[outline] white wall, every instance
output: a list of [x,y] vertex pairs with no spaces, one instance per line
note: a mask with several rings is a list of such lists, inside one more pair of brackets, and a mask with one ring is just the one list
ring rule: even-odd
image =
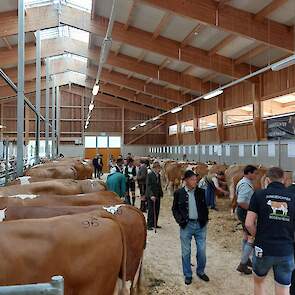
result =
[[126,154],[130,152],[132,155],[139,156],[145,156],[149,155],[149,147],[144,145],[123,145],[121,148],[121,152],[123,156],[128,155]]
[[61,153],[66,157],[79,157],[83,158],[84,156],[84,146],[82,145],[64,144],[60,144],[59,147],[59,153]]

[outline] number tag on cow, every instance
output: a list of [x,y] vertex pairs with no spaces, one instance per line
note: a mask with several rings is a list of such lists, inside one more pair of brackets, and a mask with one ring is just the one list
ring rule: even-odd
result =
[[104,207],[102,208],[104,209],[109,213],[113,214],[113,215],[117,214],[121,214],[121,210],[120,207],[124,205],[114,205],[116,206]]

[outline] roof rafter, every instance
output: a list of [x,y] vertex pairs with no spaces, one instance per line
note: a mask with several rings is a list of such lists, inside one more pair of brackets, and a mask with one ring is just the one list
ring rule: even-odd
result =
[[271,14],[276,10],[286,3],[289,0],[274,0],[266,6],[254,16],[254,20],[257,21],[261,22],[262,21],[269,15]]
[[211,56],[215,54],[219,51],[221,50],[228,45],[235,39],[236,39],[237,36],[233,34],[231,34],[225,38],[219,43],[212,48],[208,53],[209,56]]
[[263,44],[261,44],[237,58],[235,61],[235,64],[238,64],[249,61],[249,59],[253,58],[263,52],[267,50],[269,47]]
[[137,3],[137,1],[135,0],[133,0],[133,4],[132,2],[128,15],[127,20],[124,26],[124,30],[128,30],[133,17],[134,11],[136,7]]
[[152,38],[154,39],[158,38],[158,37],[162,31],[163,31],[165,27],[170,21],[173,15],[172,13],[168,12],[163,16],[163,17],[158,25],[154,31],[153,34]]
[[185,37],[181,43],[181,48],[183,48],[189,44],[192,40],[195,37],[203,30],[207,27],[206,26],[202,24],[197,24],[199,25],[196,25],[190,33]]

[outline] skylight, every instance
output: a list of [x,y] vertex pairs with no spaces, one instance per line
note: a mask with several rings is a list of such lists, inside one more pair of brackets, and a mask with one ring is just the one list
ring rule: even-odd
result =
[[51,28],[49,29],[41,30],[40,34],[41,40],[50,39],[61,37],[66,37],[74,39],[83,42],[88,43],[89,41],[89,33],[85,31],[73,27],[67,26],[61,26],[59,27]]
[[86,11],[90,13],[92,9],[92,0],[62,0],[62,4],[64,4],[81,10]]

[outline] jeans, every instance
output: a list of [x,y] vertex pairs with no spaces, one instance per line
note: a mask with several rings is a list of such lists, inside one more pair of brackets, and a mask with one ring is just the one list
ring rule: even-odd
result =
[[205,191],[205,196],[207,207],[210,207],[212,209],[216,207],[215,192],[215,191],[212,187],[211,185],[208,185]]
[[201,275],[205,273],[206,259],[206,242],[207,226],[201,228],[199,222],[190,221],[185,228],[180,228],[181,252],[182,250],[182,261],[183,273],[185,277],[190,278],[192,277],[191,260],[191,242],[193,236],[195,239],[197,250],[196,259],[197,257],[197,265],[196,272]]
[[264,256],[260,258],[259,258],[254,255],[253,256],[253,270],[255,274],[259,277],[265,277],[271,268],[273,268],[274,276],[275,281],[279,284],[285,286],[290,286],[291,282],[292,272],[294,269],[294,255],[278,257],[274,256]]

